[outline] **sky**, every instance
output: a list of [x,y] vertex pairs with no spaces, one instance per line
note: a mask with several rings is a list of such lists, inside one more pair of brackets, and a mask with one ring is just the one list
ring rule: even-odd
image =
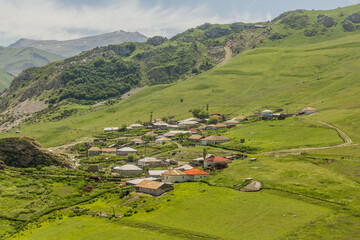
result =
[[360,3],[360,0],[126,0],[4,0],[0,0],[0,46],[7,46],[21,38],[27,38],[39,40],[65,40],[121,30],[141,33],[149,37],[157,35],[170,37],[185,30],[202,24],[206,22],[217,23],[250,22],[269,21],[283,12],[296,9],[319,10],[324,10],[347,6]]

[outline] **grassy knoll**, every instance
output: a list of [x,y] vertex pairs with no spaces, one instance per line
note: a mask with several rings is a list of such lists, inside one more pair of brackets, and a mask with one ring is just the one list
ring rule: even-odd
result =
[[0,91],[2,91],[9,86],[14,77],[12,75],[1,69],[0,70]]
[[[171,115],[175,115],[177,119],[189,116],[188,110],[209,104],[211,112],[230,113],[234,115],[243,114],[248,115],[266,108],[282,108],[290,112],[298,112],[302,107],[310,106],[320,109],[320,113],[310,117],[327,121],[341,128],[356,141],[360,140],[359,135],[355,133],[360,130],[360,123],[357,119],[360,110],[358,98],[360,90],[360,85],[358,79],[360,72],[357,67],[360,63],[359,52],[360,41],[358,35],[316,44],[291,48],[261,48],[244,52],[225,64],[195,77],[173,84],[150,87],[122,101],[111,106],[103,106],[84,114],[80,114],[55,122],[37,124],[22,125],[22,134],[32,136],[46,146],[60,145],[84,136],[90,136],[108,126],[119,126],[132,123],[137,120],[148,121],[150,112],[154,111],[154,118]],[[4,135],[13,135],[13,131]]]
[[[231,138],[234,141],[227,143],[221,144],[221,146],[240,150],[250,148],[258,151],[268,151],[284,149],[304,147],[323,146],[339,144],[343,142],[335,130],[316,125],[310,124],[296,118],[290,118],[280,121],[265,121],[243,124],[229,130],[225,135]],[[240,142],[241,137],[245,139],[245,143]]]

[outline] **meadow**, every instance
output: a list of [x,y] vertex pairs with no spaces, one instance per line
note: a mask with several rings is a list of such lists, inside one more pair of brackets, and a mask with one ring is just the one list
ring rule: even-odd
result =
[[[317,108],[321,111],[310,118],[323,120],[341,128],[345,132],[356,142],[360,139],[357,133],[360,129],[360,123],[357,118],[359,106],[358,95],[360,88],[358,78],[360,74],[357,67],[359,63],[358,51],[359,39],[356,35],[317,44],[289,48],[281,47],[255,49],[243,52],[228,62],[200,75],[175,83],[149,87],[126,99],[109,106],[88,107],[77,114],[58,121],[38,124],[21,125],[21,134],[33,137],[47,147],[60,145],[100,133],[104,127],[130,124],[136,121],[149,121],[151,111],[154,118],[160,118],[170,115],[174,115],[176,120],[191,116],[189,110],[209,104],[209,111],[233,115],[252,115],[266,108],[282,108],[287,112],[297,113],[303,108],[309,106]],[[4,136],[15,135],[14,130],[0,135]],[[76,109],[78,105],[72,105]]]

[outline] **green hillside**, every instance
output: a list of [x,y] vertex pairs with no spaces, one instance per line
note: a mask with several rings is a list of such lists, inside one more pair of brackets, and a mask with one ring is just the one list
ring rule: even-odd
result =
[[9,86],[10,86],[11,81],[13,80],[14,76],[13,76],[7,72],[3,70],[0,67],[0,91],[2,91]]
[[63,59],[61,56],[46,52],[42,50],[34,48],[20,48],[0,47],[0,68],[14,75],[18,75],[22,71],[30,67],[38,67],[43,66],[51,62],[56,61]]
[[152,110],[156,118],[175,114],[177,119],[191,115],[187,111],[196,107],[201,107],[209,104],[211,112],[218,112],[235,115],[242,114],[250,115],[266,108],[283,108],[289,112],[297,112],[304,107],[311,106],[319,109],[320,113],[312,117],[324,120],[340,127],[356,141],[360,140],[356,133],[360,128],[360,123],[356,120],[360,103],[359,98],[360,87],[358,79],[359,49],[360,44],[359,35],[356,35],[323,43],[294,48],[260,48],[244,52],[225,64],[207,72],[184,81],[166,85],[153,86],[111,106],[104,106],[96,108],[74,105],[70,105],[65,108],[78,108],[78,114],[60,121],[50,122],[41,118],[37,120],[41,125],[22,125],[23,134],[31,136],[48,146],[62,144],[83,136],[90,136],[107,126],[120,126],[124,123],[129,124],[137,120],[148,121],[149,114]]

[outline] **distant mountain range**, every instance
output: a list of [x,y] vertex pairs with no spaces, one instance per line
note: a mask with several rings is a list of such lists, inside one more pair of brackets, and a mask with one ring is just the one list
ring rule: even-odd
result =
[[106,46],[110,44],[112,45],[116,44],[120,44],[126,42],[145,42],[147,39],[147,37],[137,32],[126,32],[121,30],[115,32],[92,36],[71,40],[62,41],[52,40],[35,40],[27,39],[23,38],[8,46],[14,48],[24,48],[31,47],[36,48],[55,54],[60,55],[64,57],[69,57],[74,56],[84,51],[92,49],[96,47]]

